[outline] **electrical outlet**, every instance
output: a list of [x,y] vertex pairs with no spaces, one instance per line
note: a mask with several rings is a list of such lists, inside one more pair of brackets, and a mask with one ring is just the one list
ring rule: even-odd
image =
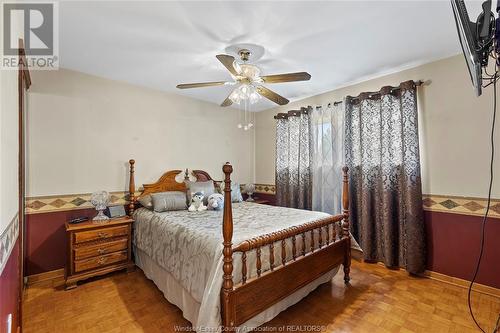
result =
[[6,333],[12,333],[12,314],[9,314],[7,317],[7,328]]

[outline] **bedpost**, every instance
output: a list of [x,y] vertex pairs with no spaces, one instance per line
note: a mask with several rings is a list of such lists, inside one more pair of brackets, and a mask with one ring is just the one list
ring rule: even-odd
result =
[[347,285],[350,281],[350,277],[351,253],[351,248],[349,218],[349,192],[348,167],[344,165],[343,169],[343,193],[342,197],[343,207],[343,213],[344,217],[342,223],[342,237],[346,239],[347,248],[345,253],[343,267],[344,265],[344,280]]
[[228,161],[223,167],[223,171],[225,175],[224,200],[223,223],[223,282],[221,295],[222,311],[222,324],[225,331],[229,331],[233,330],[234,322],[233,308],[230,294],[233,290],[233,278],[232,274],[233,268],[232,246],[233,224],[231,198],[231,179],[230,177],[233,170],[231,165]]
[[129,192],[129,216],[132,216],[134,211],[135,205],[135,182],[134,175],[135,171],[134,166],[135,162],[134,158],[129,160],[130,169]]

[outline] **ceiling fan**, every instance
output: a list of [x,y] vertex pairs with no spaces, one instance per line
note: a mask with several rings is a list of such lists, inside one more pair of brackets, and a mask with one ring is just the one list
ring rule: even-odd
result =
[[275,103],[281,105],[289,104],[289,100],[282,96],[263,86],[262,84],[281,83],[299,81],[308,81],[312,76],[306,72],[301,72],[282,74],[261,76],[261,71],[256,65],[248,64],[251,53],[248,49],[241,49],[238,53],[243,63],[236,62],[233,56],[222,54],[215,56],[227,69],[230,73],[234,81],[230,82],[222,81],[197,83],[181,84],[177,85],[177,88],[184,89],[226,85],[238,85],[220,105],[224,107],[244,101],[248,101],[253,104],[262,96]]

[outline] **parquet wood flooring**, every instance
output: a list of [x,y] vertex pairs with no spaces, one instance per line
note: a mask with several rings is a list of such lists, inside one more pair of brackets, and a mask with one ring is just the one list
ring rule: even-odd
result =
[[[322,285],[307,297],[262,327],[259,331],[276,332],[412,332],[478,332],[468,314],[465,289],[430,279],[411,277],[405,271],[390,270],[379,265],[353,262],[351,287],[344,287],[341,273],[329,284]],[[180,310],[166,301],[157,287],[138,270],[132,273],[116,273],[80,284],[77,289],[66,291],[61,287],[54,288],[50,284],[30,286],[26,291],[23,312],[25,333],[108,332],[175,332],[177,327],[189,327],[190,323],[183,318]],[[473,305],[481,324],[491,332],[500,310],[500,298],[474,292]]]

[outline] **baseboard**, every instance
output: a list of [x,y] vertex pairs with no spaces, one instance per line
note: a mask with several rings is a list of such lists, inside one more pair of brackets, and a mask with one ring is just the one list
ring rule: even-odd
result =
[[[426,270],[422,275],[431,279],[450,284],[464,288],[468,288],[470,284],[470,281],[450,276],[440,273]],[[478,283],[474,283],[473,287],[473,291],[481,293],[500,298],[500,289]]]
[[33,275],[27,276],[27,287],[39,284],[43,284],[52,283],[53,286],[59,286],[63,284],[64,284],[65,271],[64,267],[63,269],[60,269]]
[[[445,283],[454,285],[459,287],[469,289],[470,281],[454,277],[440,273],[432,271],[426,270],[425,272],[417,275],[423,277],[428,278]],[[500,298],[500,289],[493,287],[477,283],[474,283],[473,287],[473,291]],[[379,265],[383,266],[387,268],[384,263],[380,262],[368,262],[364,260],[362,262],[373,264],[375,263]],[[395,269],[406,270],[403,268],[397,268]]]

